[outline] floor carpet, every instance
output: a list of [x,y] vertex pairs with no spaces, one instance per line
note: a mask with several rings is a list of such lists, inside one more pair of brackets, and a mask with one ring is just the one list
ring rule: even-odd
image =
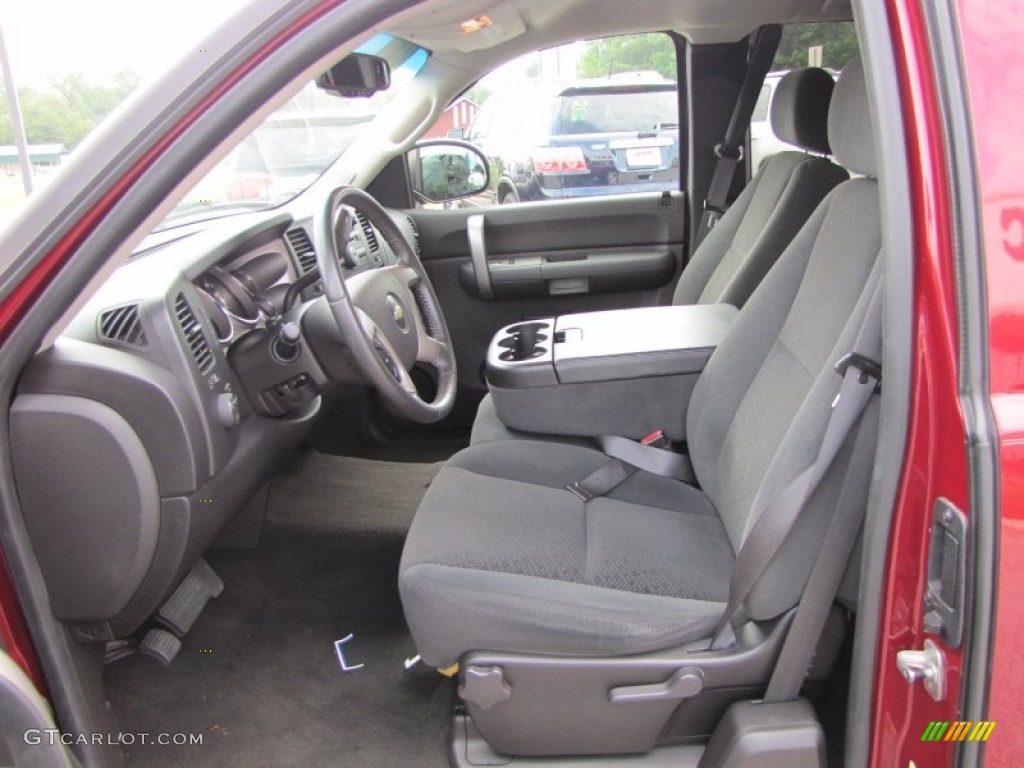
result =
[[[106,671],[107,690],[125,733],[202,734],[202,746],[134,745],[126,750],[131,765],[146,766],[439,766],[446,766],[449,728],[454,704],[454,684],[419,664],[406,671],[403,661],[415,652],[403,618],[395,579],[404,536],[418,502],[440,465],[379,462],[307,452],[272,483],[267,524],[259,549],[211,552],[207,559],[225,581],[225,592],[210,604],[185,640],[180,656],[167,669],[148,658],[135,656],[113,664]],[[333,641],[353,635],[344,652],[348,664],[364,666],[348,673],[341,670]]]

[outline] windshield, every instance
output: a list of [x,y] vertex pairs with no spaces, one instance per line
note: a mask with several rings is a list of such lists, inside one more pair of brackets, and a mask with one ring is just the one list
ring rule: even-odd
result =
[[413,43],[385,34],[379,34],[360,46],[358,51],[384,57],[391,67],[391,86],[369,98],[345,98],[323,91],[311,82],[253,131],[198,183],[154,231],[246,210],[269,209],[286,202],[307,188],[343,153],[384,107],[425,66],[429,53]]

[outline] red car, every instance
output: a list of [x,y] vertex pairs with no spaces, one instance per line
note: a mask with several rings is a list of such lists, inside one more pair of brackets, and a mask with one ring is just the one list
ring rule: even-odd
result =
[[[1024,72],[1019,3],[936,0],[631,3],[591,0],[454,3],[443,0],[263,0],[248,7],[117,113],[0,238],[0,392],[8,412],[0,432],[0,756],[17,765],[352,765],[1015,766],[1022,747],[1015,720],[1024,661],[1014,639],[1024,623],[1015,593],[1024,560],[1024,163],[1013,83]],[[487,159],[465,141],[417,142],[453,99],[508,61],[526,78],[598,62],[612,73],[655,68],[622,34],[668,35],[678,91],[679,188],[481,208],[433,205],[479,195],[490,183]],[[293,96],[306,115],[339,108],[354,118],[328,159],[287,200],[230,200],[219,163]],[[750,113],[774,56],[785,70],[771,101],[773,133],[796,148],[748,167]],[[840,76],[780,58],[802,48]]]

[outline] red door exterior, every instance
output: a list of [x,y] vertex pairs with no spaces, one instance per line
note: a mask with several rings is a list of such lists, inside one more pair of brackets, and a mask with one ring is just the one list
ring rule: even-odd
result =
[[[968,470],[963,417],[958,404],[958,368],[957,305],[949,195],[937,92],[925,34],[924,1],[890,0],[889,9],[904,105],[913,199],[915,253],[915,355],[912,388],[913,403],[907,454],[890,547],[876,683],[876,702],[872,742],[872,766],[953,765],[954,741],[921,741],[930,721],[957,721],[962,665],[962,652],[945,647],[949,693],[942,703],[933,702],[920,683],[907,684],[896,669],[896,651],[923,646],[922,614],[929,525],[933,501],[944,496],[969,515]],[[1024,574],[1024,289],[1024,153],[1021,148],[1023,114],[1019,100],[1009,97],[1024,68],[1024,51],[1019,34],[1024,8],[1012,0],[958,0],[958,18],[972,117],[983,220],[984,253],[988,274],[991,394],[1001,440],[998,612],[991,701],[987,719],[996,723],[984,752],[986,766],[1019,766],[1024,745],[1015,715],[1023,709],[1024,656],[1019,647],[1024,621],[1016,588]]]
[[998,582],[990,705],[987,719],[998,723],[985,749],[986,765],[1000,768],[1020,765],[1024,756],[1024,613],[1020,590],[1024,582],[1024,145],[1024,113],[1019,96],[1021,74],[1024,70],[1024,4],[1007,0],[958,0],[959,21],[976,146],[987,278],[991,400],[999,436],[1000,462],[1000,508]]

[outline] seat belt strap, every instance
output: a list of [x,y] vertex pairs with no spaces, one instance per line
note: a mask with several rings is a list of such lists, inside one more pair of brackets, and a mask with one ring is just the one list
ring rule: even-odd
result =
[[691,484],[696,481],[688,456],[637,442],[618,436],[600,436],[595,439],[599,449],[612,459],[582,480],[570,483],[567,487],[572,493],[585,502],[608,493],[639,470]]
[[742,156],[743,141],[764,80],[774,58],[781,36],[781,25],[767,25],[759,28],[752,39],[747,70],[723,140],[715,146],[716,164],[704,203],[704,207],[694,243],[694,250],[701,243],[726,210],[728,197],[737,165]]
[[[840,494],[820,550],[810,574],[801,600],[785,640],[763,700],[767,702],[789,701],[798,697],[851,556],[866,513],[866,505],[855,502],[859,494],[845,492]],[[859,466],[859,470],[847,477],[845,484],[849,489],[870,484],[872,462],[864,460],[874,445],[877,436],[875,430],[860,430],[854,445],[852,462]]]
[[732,647],[736,642],[730,622],[790,533],[809,499],[834,461],[847,437],[859,421],[861,415],[880,386],[881,366],[871,361],[881,359],[882,300],[880,276],[873,289],[866,312],[851,352],[837,362],[835,368],[844,377],[839,393],[833,403],[823,439],[815,460],[755,514],[754,521],[736,557],[726,606],[713,634],[711,649],[716,650]]

